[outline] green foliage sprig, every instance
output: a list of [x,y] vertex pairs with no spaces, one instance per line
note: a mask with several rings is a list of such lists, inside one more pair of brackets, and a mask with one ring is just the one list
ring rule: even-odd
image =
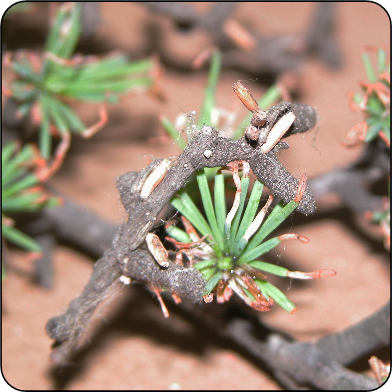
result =
[[[221,51],[215,51],[212,55],[208,79],[204,92],[204,96],[199,116],[196,112],[192,112],[185,116],[183,116],[186,120],[186,133],[180,131],[170,119],[165,116],[160,117],[161,124],[167,133],[180,148],[184,149],[188,141],[192,136],[203,124],[215,127],[219,127],[219,111],[216,107],[216,90],[220,76],[221,62]],[[260,109],[265,110],[277,103],[281,93],[278,85],[272,85],[265,93],[258,102]],[[244,135],[245,126],[249,124],[252,114],[248,113],[245,117],[234,130],[232,134],[232,138],[237,139]]]
[[[278,203],[263,224],[273,197],[270,196],[265,206],[258,211],[264,185],[256,179],[248,199],[247,195],[249,187],[249,170],[246,162],[234,162],[232,168],[237,191],[231,210],[227,214],[226,195],[232,188],[229,177],[218,168],[206,168],[196,174],[196,180],[198,188],[197,192],[192,181],[170,201],[181,214],[183,229],[171,223],[167,224],[168,241],[172,242],[177,249],[177,262],[182,263],[184,253],[194,267],[201,271],[207,282],[204,293],[206,302],[210,301],[215,293],[218,302],[228,301],[234,291],[252,308],[262,311],[269,311],[275,301],[286,310],[292,313],[296,310],[295,306],[282,291],[268,281],[266,273],[288,278],[311,279],[335,275],[334,271],[324,270],[307,273],[290,270],[258,259],[270,251],[286,239],[297,239],[303,242],[309,241],[304,237],[296,234],[288,234],[266,239],[299,205],[300,196],[286,205]],[[202,125],[206,124],[217,128],[217,116],[214,116],[216,87],[219,79],[221,55],[217,50],[212,57],[208,80],[204,93],[204,98],[200,114],[196,121],[196,111],[187,115],[186,133],[188,142]],[[179,147],[183,149],[186,145],[186,139],[166,116],[161,116],[161,124]],[[278,100],[280,93],[279,87],[274,84],[258,102],[259,108],[266,110]],[[245,126],[249,124],[252,114],[251,112],[233,132],[232,137],[237,139],[243,135]],[[238,167],[241,163],[244,167],[242,178],[239,178]],[[200,198],[204,209],[204,215],[198,206]],[[212,183],[213,193],[212,197],[209,183]]]
[[363,114],[365,120],[357,124],[350,130],[347,136],[349,140],[355,140],[357,137],[359,141],[369,143],[378,136],[384,140],[388,147],[390,146],[390,64],[387,64],[386,52],[380,48],[377,52],[377,64],[375,70],[368,52],[364,50],[362,57],[368,81],[359,83],[364,93],[351,94],[350,101],[352,109],[359,109]]
[[34,171],[38,166],[38,152],[34,146],[30,144],[25,145],[20,150],[18,142],[11,142],[2,147],[2,236],[9,241],[21,247],[26,250],[38,253],[41,249],[38,243],[21,231],[13,227],[13,221],[6,214],[14,213],[35,212],[46,206],[54,206],[59,205],[60,199],[56,197],[51,197],[47,191],[42,187],[42,179]]
[[73,55],[81,34],[81,3],[66,3],[60,6],[46,40],[44,51],[42,55],[36,53],[24,51],[16,52],[13,56],[9,56],[7,61],[18,77],[6,90],[7,94],[19,102],[17,115],[21,117],[31,115],[33,120],[39,127],[39,147],[42,157],[46,160],[51,159],[52,149],[52,134],[59,134],[63,142],[57,149],[55,156],[56,160],[62,160],[70,142],[70,132],[78,133],[86,137],[90,136],[103,126],[107,118],[105,106],[101,106],[101,118],[98,123],[90,127],[86,126],[69,103],[79,101],[110,103],[118,102],[121,97],[134,91],[145,90],[153,85],[156,68],[156,62],[152,60],[144,60],[136,62],[131,62],[123,55],[110,56],[102,59],[90,56]]
[[[362,58],[368,81],[359,83],[364,93],[360,94],[352,94],[350,102],[353,109],[358,109],[363,113],[364,120],[357,124],[348,132],[347,137],[350,140],[358,141],[366,143],[370,143],[378,137],[382,139],[387,147],[390,148],[390,64],[387,63],[387,57],[384,49],[380,48],[377,51],[377,63],[375,68],[373,65],[368,51],[363,51]],[[379,224],[384,235],[386,248],[390,249],[390,179],[388,185],[388,199],[383,210],[370,213],[370,217],[373,222]]]
[[227,214],[226,203],[226,187],[224,175],[220,173],[214,176],[213,197],[210,191],[205,171],[200,171],[196,177],[204,211],[204,215],[184,189],[171,200],[171,204],[183,215],[182,222],[185,230],[173,225],[167,225],[168,240],[174,243],[179,251],[178,262],[182,262],[182,254],[186,255],[195,268],[201,271],[207,282],[204,293],[207,301],[212,300],[211,293],[216,294],[218,302],[226,302],[235,291],[249,306],[262,311],[268,311],[274,301],[291,313],[297,309],[287,296],[267,279],[266,273],[288,278],[307,279],[332,276],[336,273],[330,270],[323,270],[307,273],[289,270],[283,267],[260,260],[261,257],[287,239],[296,239],[302,242],[308,242],[307,238],[293,233],[267,238],[296,209],[299,204],[306,177],[301,180],[296,199],[285,205],[281,203],[275,206],[265,219],[273,198],[270,196],[266,204],[258,211],[264,185],[256,179],[248,199],[249,180],[248,171],[244,168],[241,181],[238,174],[238,167],[234,166],[233,173],[237,190],[231,210]]

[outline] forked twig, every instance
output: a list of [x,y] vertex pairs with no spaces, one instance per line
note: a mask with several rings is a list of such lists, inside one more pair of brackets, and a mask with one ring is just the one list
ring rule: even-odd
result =
[[[203,300],[203,292],[206,282],[199,271],[191,267],[185,267],[171,262],[164,268],[158,265],[148,251],[143,249],[147,234],[152,230],[157,216],[178,190],[182,188],[192,173],[205,167],[225,166],[234,161],[246,161],[260,181],[267,185],[275,196],[282,198],[287,203],[295,198],[300,181],[291,175],[282,165],[276,155],[281,148],[288,148],[288,144],[280,142],[269,152],[263,152],[261,144],[251,142],[245,138],[233,140],[218,136],[218,131],[208,126],[203,126],[197,133],[181,155],[175,160],[155,160],[139,172],[126,173],[117,178],[117,186],[122,202],[130,218],[116,232],[111,247],[95,264],[93,273],[82,294],[72,301],[65,313],[48,321],[47,332],[57,343],[51,358],[59,365],[65,364],[80,344],[81,338],[88,329],[92,315],[102,301],[114,295],[119,282],[125,284],[136,281],[141,281],[153,286],[168,289],[180,297],[196,302]],[[284,103],[270,109],[266,114],[268,120],[278,121],[284,106],[284,112],[291,110],[297,115],[293,125],[294,130],[302,132],[310,129],[309,124],[314,125],[316,114],[312,108],[306,105]],[[297,210],[308,215],[315,210],[313,197],[306,187]],[[204,154],[207,149],[212,154]],[[304,120],[303,115],[311,117]],[[149,184],[146,191],[145,183]]]

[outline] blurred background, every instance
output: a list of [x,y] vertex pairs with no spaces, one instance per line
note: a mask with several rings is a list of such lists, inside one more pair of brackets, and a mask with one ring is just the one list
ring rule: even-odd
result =
[[[280,158],[288,170],[297,178],[304,172],[311,178],[351,163],[360,157],[363,147],[347,148],[341,144],[349,130],[362,119],[361,113],[351,111],[348,93],[360,91],[358,82],[367,78],[360,54],[367,47],[390,49],[390,21],[386,12],[377,4],[366,2],[333,3],[333,7],[322,8],[319,3],[306,2],[260,3],[230,3],[216,12],[216,3],[180,3],[164,8],[152,3],[104,2],[85,11],[85,29],[75,52],[100,56],[121,51],[133,60],[152,59],[160,64],[155,88],[141,94],[132,94],[107,107],[108,122],[88,141],[75,134],[63,164],[48,183],[59,192],[115,224],[126,219],[115,186],[115,178],[124,172],[141,170],[151,159],[176,156],[182,151],[166,134],[158,118],[163,114],[173,121],[180,115],[200,108],[208,75],[208,60],[196,70],[191,64],[207,49],[218,46],[222,51],[222,70],[216,92],[216,107],[235,113],[241,120],[247,111],[232,92],[232,85],[240,79],[258,100],[273,83],[284,87],[292,102],[301,102],[314,106],[318,110],[319,122],[313,131],[287,138],[291,149],[280,152]],[[33,283],[34,265],[28,253],[16,248],[9,248],[10,267],[3,283],[3,323],[2,368],[4,377],[14,387],[20,389],[274,389],[282,388],[270,375],[267,366],[256,362],[245,353],[196,322],[184,319],[172,311],[169,319],[164,319],[155,298],[141,286],[133,286],[98,316],[100,329],[73,368],[72,377],[60,380],[51,373],[50,354],[51,339],[44,333],[47,319],[63,312],[71,300],[80,293],[90,276],[94,259],[60,242],[53,251],[54,280],[50,290]],[[303,284],[295,282],[285,288],[299,310],[292,316],[276,306],[269,314],[256,314],[268,325],[288,333],[300,340],[312,340],[343,329],[368,316],[385,304],[389,297],[389,262],[378,232],[361,216],[347,215],[338,196],[329,194],[317,199],[317,217],[301,221],[295,231],[311,239],[309,244],[292,243],[279,249],[277,255],[283,265],[294,265],[297,270],[333,269],[338,272],[334,278]],[[24,9],[6,13],[2,25],[2,53],[22,49],[42,51],[51,20],[59,3],[32,3]],[[87,125],[99,121],[97,106],[89,103],[78,107],[78,115]],[[3,86],[14,79],[13,72],[3,64]],[[238,28],[246,32],[245,39],[237,42],[233,35],[238,38]]]

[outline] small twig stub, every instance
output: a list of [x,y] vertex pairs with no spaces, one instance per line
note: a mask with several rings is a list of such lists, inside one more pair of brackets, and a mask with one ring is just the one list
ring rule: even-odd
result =
[[169,169],[172,162],[168,159],[163,159],[153,170],[149,175],[145,181],[142,187],[140,195],[143,199],[147,198],[152,192],[159,184],[162,180]]
[[146,240],[147,246],[149,250],[158,264],[164,268],[167,268],[169,265],[168,257],[168,253],[157,235],[153,233],[148,233],[146,237]]

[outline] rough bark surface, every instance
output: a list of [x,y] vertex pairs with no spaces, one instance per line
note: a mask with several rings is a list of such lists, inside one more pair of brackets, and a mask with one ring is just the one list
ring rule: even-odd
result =
[[[145,181],[162,160],[154,160],[145,168],[139,172],[129,172],[117,177],[116,183],[122,203],[129,216],[127,221],[118,228],[111,246],[95,264],[93,273],[82,294],[72,301],[69,307],[63,315],[51,318],[47,324],[47,334],[56,341],[52,357],[56,364],[66,363],[68,358],[79,344],[80,338],[87,328],[92,315],[100,303],[116,291],[113,284],[122,276],[166,289],[195,302],[202,301],[204,287],[206,282],[198,270],[184,267],[171,263],[167,269],[162,269],[147,251],[141,248],[147,234],[152,230],[157,217],[176,192],[183,187],[192,173],[203,168],[224,166],[233,161],[246,160],[259,180],[269,187],[272,193],[282,199],[287,203],[295,198],[299,181],[283,167],[276,155],[281,148],[288,148],[287,143],[280,142],[268,153],[260,152],[260,145],[251,143],[244,138],[233,140],[218,136],[218,131],[209,126],[203,126],[178,158],[172,160],[169,168],[163,178],[147,197],[142,197],[141,192]],[[271,126],[286,112],[292,108],[296,115],[296,119],[292,126],[293,133],[305,132],[316,123],[316,111],[308,105],[283,102],[267,111],[267,124]],[[307,188],[297,209],[303,213],[309,214],[315,211],[314,199]],[[208,149],[213,154],[204,154]]]

